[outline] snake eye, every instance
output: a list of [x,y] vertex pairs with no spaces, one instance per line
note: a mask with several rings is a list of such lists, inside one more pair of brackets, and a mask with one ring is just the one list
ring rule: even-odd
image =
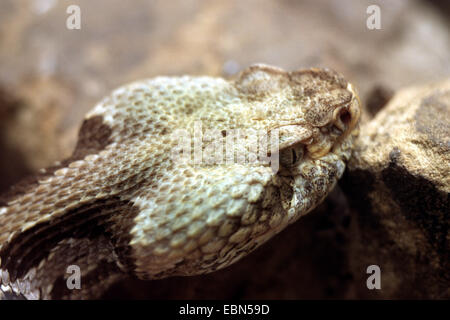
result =
[[295,166],[303,159],[304,153],[304,145],[302,144],[298,144],[280,151],[279,158],[280,163],[283,167],[287,168]]

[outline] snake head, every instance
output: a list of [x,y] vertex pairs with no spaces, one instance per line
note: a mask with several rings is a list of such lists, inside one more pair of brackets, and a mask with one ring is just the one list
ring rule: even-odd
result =
[[[342,175],[351,152],[351,137],[359,120],[360,102],[355,90],[342,76],[328,69],[312,69],[290,72],[264,65],[254,65],[243,71],[238,79],[233,81],[209,77],[159,77],[133,83],[120,88],[104,99],[89,113],[80,131],[78,142],[72,157],[48,169],[22,186],[16,186],[11,198],[0,205],[0,297],[3,289],[8,288],[30,297],[73,296],[78,290],[66,291],[64,280],[68,264],[82,266],[83,284],[89,278],[96,286],[82,285],[99,291],[98,283],[105,287],[115,279],[119,271],[130,273],[142,279],[154,279],[177,275],[192,275],[212,272],[234,263],[317,206],[328,194]],[[275,141],[281,166],[275,170],[264,162],[253,161],[257,144],[251,135],[260,130],[264,133],[278,133]],[[194,157],[174,162],[170,154],[183,140],[182,151],[194,145]],[[107,281],[103,281],[105,270],[112,273]],[[196,126],[199,121],[204,125],[205,130]],[[185,130],[174,135],[179,127]]]
[[251,103],[245,115],[253,121],[252,126],[262,126],[269,132],[277,132],[279,139],[278,149],[280,162],[283,167],[289,167],[295,165],[300,160],[307,156],[313,159],[321,158],[338,147],[356,128],[359,120],[361,104],[355,88],[336,72],[329,69],[314,68],[289,72],[271,66],[256,64],[243,71],[237,81],[237,87],[245,98]]

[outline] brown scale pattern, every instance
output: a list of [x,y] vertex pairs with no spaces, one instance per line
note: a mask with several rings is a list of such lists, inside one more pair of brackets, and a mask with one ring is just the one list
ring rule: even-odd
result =
[[[134,83],[120,88],[104,99],[88,114],[81,128],[77,146],[71,158],[63,161],[9,195],[0,210],[0,274],[3,285],[29,298],[94,297],[117,277],[119,271],[133,274],[143,279],[152,279],[176,275],[190,275],[211,272],[227,266],[240,259],[315,207],[328,193],[341,176],[351,152],[352,139],[359,117],[359,100],[352,86],[336,73],[325,69],[314,69],[290,72],[264,65],[256,65],[245,69],[235,81],[206,77],[159,77]],[[240,129],[247,137],[257,132],[280,132],[280,150],[275,152],[282,160],[279,170],[273,170],[269,164],[232,161],[213,162],[213,157],[216,146],[233,140],[233,129]],[[91,288],[71,293],[64,289],[64,271],[69,263],[79,264]],[[185,160],[174,160],[173,153],[184,138],[191,147],[197,145],[198,132],[204,134],[200,148],[204,161],[198,164]],[[234,151],[245,151],[256,158],[255,139],[235,140]],[[28,289],[17,289],[17,284],[28,284]]]

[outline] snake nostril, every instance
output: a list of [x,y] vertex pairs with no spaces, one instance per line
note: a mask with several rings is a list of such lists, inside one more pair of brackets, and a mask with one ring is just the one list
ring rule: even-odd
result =
[[351,115],[349,111],[345,110],[342,113],[341,111],[340,117],[339,115],[341,122],[342,120],[342,123],[346,124],[346,125],[350,123],[351,121],[352,116]]

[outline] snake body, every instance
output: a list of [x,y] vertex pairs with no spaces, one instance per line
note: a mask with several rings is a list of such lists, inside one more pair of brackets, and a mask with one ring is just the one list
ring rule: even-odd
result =
[[[239,260],[320,203],[342,175],[351,153],[352,141],[359,118],[360,101],[352,86],[340,75],[328,69],[311,69],[288,72],[278,68],[265,65],[253,65],[244,70],[235,80],[209,77],[159,77],[130,84],[116,90],[97,104],[87,115],[80,129],[77,145],[71,157],[14,186],[0,200],[0,294],[3,298],[22,297],[29,299],[95,298],[125,273],[143,279],[155,279],[178,275],[197,275],[221,269]],[[254,161],[260,154],[250,136],[256,132],[277,133],[276,149],[268,149],[269,162]],[[66,282],[69,276],[68,267],[75,265],[81,272],[82,289],[69,289]],[[174,157],[191,145],[197,154]],[[237,131],[243,139],[230,139]],[[220,146],[233,146],[231,153]],[[237,154],[247,155],[237,162]],[[222,155],[216,151],[225,150]]]

